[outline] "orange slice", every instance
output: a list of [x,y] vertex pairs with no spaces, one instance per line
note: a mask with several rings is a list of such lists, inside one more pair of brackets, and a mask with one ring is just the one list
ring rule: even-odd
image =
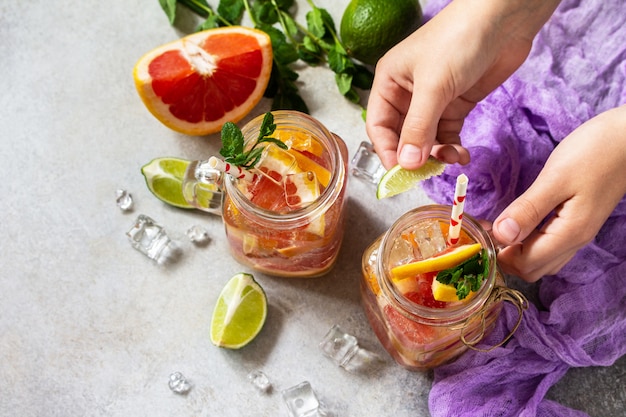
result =
[[296,150],[289,150],[296,160],[299,168],[305,172],[310,171],[315,173],[319,183],[325,187],[330,183],[331,175],[330,171],[325,168],[304,154]]
[[[431,288],[432,289],[433,297],[436,301],[449,302],[456,302],[460,301],[457,295],[456,288],[453,286],[448,284],[444,284],[440,282],[435,278],[433,281]],[[472,298],[475,293],[476,292],[470,291],[468,295],[462,301],[466,301]]]
[[306,133],[298,131],[293,131],[285,129],[286,130],[278,130],[272,135],[287,145],[290,149],[294,149],[300,151],[305,151],[319,157],[323,154],[324,149],[320,142]]
[[391,269],[391,273],[394,279],[402,279],[429,272],[444,270],[456,266],[480,252],[481,248],[481,243],[476,243],[453,247],[448,251],[436,256],[407,264],[397,266]]
[[224,123],[228,121],[235,123],[249,113],[261,99],[269,81],[273,58],[270,37],[262,31],[246,27],[233,26],[202,31],[161,46],[144,55],[135,65],[133,73],[136,89],[147,108],[158,120],[173,130],[190,135],[205,135],[219,131]]

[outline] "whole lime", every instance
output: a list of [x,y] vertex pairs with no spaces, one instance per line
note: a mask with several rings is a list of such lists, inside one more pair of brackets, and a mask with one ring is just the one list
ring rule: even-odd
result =
[[418,0],[351,0],[343,14],[340,27],[340,37],[347,52],[350,56],[366,64],[373,64],[392,47],[421,25],[422,11]]

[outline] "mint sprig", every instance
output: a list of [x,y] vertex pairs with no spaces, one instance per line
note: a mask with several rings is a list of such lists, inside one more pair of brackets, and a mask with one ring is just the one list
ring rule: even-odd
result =
[[454,286],[456,289],[456,294],[459,300],[465,299],[471,291],[475,291],[479,290],[484,280],[488,275],[489,271],[489,262],[486,249],[482,251],[460,264],[452,268],[440,271],[435,278],[443,284]]
[[267,112],[264,117],[260,127],[259,134],[256,141],[249,150],[245,150],[244,135],[237,125],[231,122],[226,122],[223,126],[221,132],[222,147],[219,152],[224,157],[226,162],[247,169],[253,168],[259,160],[263,151],[263,147],[258,147],[262,143],[273,143],[283,149],[287,149],[287,145],[278,139],[271,137],[276,128],[272,112]]

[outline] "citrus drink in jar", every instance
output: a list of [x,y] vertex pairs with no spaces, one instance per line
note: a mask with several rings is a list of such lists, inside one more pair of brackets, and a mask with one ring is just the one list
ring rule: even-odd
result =
[[[310,277],[323,275],[331,269],[335,262],[342,242],[344,227],[344,199],[347,177],[347,149],[345,144],[338,136],[332,134],[319,122],[306,114],[294,111],[274,111],[273,116],[276,127],[272,137],[286,144],[286,150],[273,143],[264,143],[262,155],[253,170],[254,178],[250,180],[240,180],[230,176],[224,176],[224,197],[222,215],[231,252],[235,259],[259,271],[273,275],[289,277]],[[259,116],[242,128],[245,144],[251,144],[257,137],[264,116]]]
[[[446,240],[451,214],[450,207],[431,205],[412,210],[400,217],[387,232],[366,249],[362,263],[363,277],[361,288],[363,306],[371,326],[382,344],[398,364],[413,370],[426,370],[450,361],[478,343],[493,327],[502,307],[502,300],[509,300],[517,305],[521,312],[526,300],[516,291],[506,288],[503,277],[496,265],[496,252],[491,238],[472,217],[465,215],[459,241],[454,246],[448,246]],[[474,288],[462,287],[464,297],[460,298],[454,285],[440,283],[436,278],[439,272],[458,270],[460,264],[483,272],[483,276]]]

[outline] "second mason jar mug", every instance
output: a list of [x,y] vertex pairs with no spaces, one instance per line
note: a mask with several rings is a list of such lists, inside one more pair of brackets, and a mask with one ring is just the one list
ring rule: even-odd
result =
[[477,349],[476,345],[491,331],[501,310],[503,301],[510,301],[518,307],[520,321],[527,304],[525,297],[517,291],[506,287],[503,277],[496,264],[496,251],[490,237],[475,219],[468,215],[464,215],[459,245],[480,245],[481,249],[479,256],[485,266],[485,275],[480,287],[461,300],[439,301],[435,299],[433,282],[436,278],[436,272],[407,274],[400,278],[392,272],[416,260],[433,259],[451,251],[446,245],[446,236],[451,214],[450,206],[428,205],[409,211],[399,218],[384,235],[379,238],[366,249],[362,260],[363,279],[361,283],[362,302],[369,322],[381,343],[398,364],[413,370],[426,370],[450,361],[456,358],[468,349]]
[[[195,161],[190,164],[183,183],[183,193],[188,201],[196,207],[222,216],[231,253],[236,260],[258,271],[277,276],[292,277],[314,277],[327,273],[335,263],[343,237],[345,196],[347,177],[347,149],[345,143],[314,118],[296,111],[272,111],[275,132],[270,136],[284,143],[285,148],[269,142],[263,143],[261,156],[254,168],[248,171],[240,170],[214,158],[204,161]],[[252,120],[241,129],[246,149],[250,149],[255,143],[264,119],[263,115]]]

